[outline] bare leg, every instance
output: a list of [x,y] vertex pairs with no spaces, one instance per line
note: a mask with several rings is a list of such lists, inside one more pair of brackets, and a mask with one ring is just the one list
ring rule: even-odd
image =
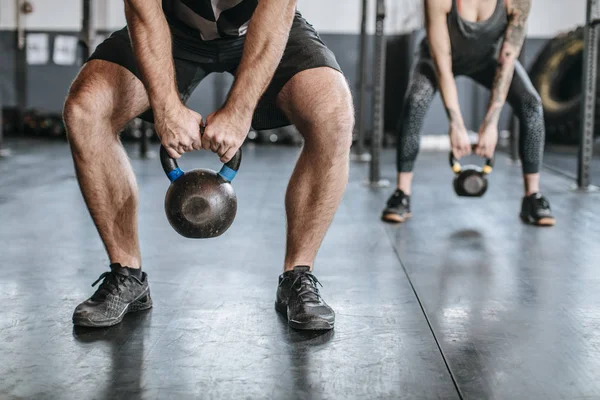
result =
[[285,199],[287,219],[287,243],[284,270],[288,271],[299,265],[312,266],[318,250],[343,195],[348,177],[349,157],[354,119],[353,107],[350,91],[342,74],[330,68],[324,67],[300,72],[285,85],[278,97],[278,104],[303,135],[305,143],[289,183]]
[[64,118],[79,184],[89,211],[107,251],[111,263],[120,263],[131,268],[139,268],[141,264],[137,225],[137,213],[138,193],[136,179],[127,155],[120,141],[118,134],[124,125],[149,107],[147,96],[143,84],[130,72],[121,66],[101,60],[92,60],[86,64],[72,85],[64,107]]
[[398,189],[402,190],[405,194],[410,196],[411,194],[411,190],[413,178],[413,172],[399,172],[397,178],[397,185]]
[[524,179],[524,182],[525,196],[529,196],[536,193],[539,193],[540,191],[539,183],[540,179],[540,175],[539,173],[536,173],[532,174],[525,174],[523,175]]

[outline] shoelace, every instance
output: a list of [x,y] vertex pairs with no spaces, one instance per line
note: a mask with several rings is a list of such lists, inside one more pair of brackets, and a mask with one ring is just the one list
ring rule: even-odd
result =
[[322,285],[315,276],[309,273],[304,273],[297,276],[292,283],[291,288],[294,289],[297,283],[299,284],[298,295],[301,299],[305,301],[309,301],[320,302],[321,298],[317,284],[322,287]]
[[389,199],[388,204],[389,207],[396,207],[400,205],[406,205],[407,202],[406,197],[402,192],[401,194],[400,190],[396,190],[391,198]]
[[550,207],[549,203],[544,197],[540,197],[535,199],[536,201],[536,203],[540,208],[547,209]]
[[106,271],[100,275],[98,279],[92,284],[92,288],[93,287],[102,280],[104,280],[100,285],[93,297],[104,297],[108,294],[117,292],[121,290],[119,285],[127,278],[123,275],[117,274],[110,271]]

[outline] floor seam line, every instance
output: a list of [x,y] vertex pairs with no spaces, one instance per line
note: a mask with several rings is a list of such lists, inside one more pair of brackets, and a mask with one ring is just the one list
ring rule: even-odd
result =
[[462,393],[454,374],[434,330],[429,317],[421,300],[418,294],[410,276],[393,241],[386,227],[385,231],[389,241],[406,277],[425,319],[436,344],[436,345],[451,379],[460,400],[464,400],[465,398]]

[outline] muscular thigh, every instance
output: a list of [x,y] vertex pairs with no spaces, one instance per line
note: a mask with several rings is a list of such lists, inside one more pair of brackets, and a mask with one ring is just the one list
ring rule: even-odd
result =
[[69,91],[69,100],[86,109],[91,113],[89,118],[100,118],[109,120],[114,128],[119,130],[129,121],[149,108],[149,103],[146,91],[141,81],[125,68],[115,63],[95,59],[86,63],[74,81]]
[[[144,86],[141,81],[141,75],[138,69],[127,28],[124,28],[115,32],[97,47],[72,86],[71,93],[89,102],[93,102],[95,107],[102,109],[103,116],[110,117],[116,128],[120,128],[133,118],[139,116],[148,121],[153,121],[153,116],[149,107],[149,103]],[[174,62],[177,88],[183,102],[187,101],[192,92],[198,84],[207,74],[199,63],[185,59],[175,58]]]
[[[325,76],[334,76],[336,82],[331,85],[335,88],[342,87],[339,78],[343,79],[340,68],[333,53],[323,42],[314,28],[297,11],[292,25],[284,53],[271,81],[257,107],[253,121],[253,126],[257,129],[271,129],[288,125],[292,122],[278,104],[292,101],[297,102],[299,98],[296,93],[304,92],[303,88],[299,86],[297,82],[307,82],[312,90],[320,92],[325,90],[311,85],[316,79],[321,80],[322,70]],[[324,96],[306,91],[301,97],[321,98]],[[292,91],[295,96],[290,96]]]
[[302,71],[293,76],[284,86],[277,97],[277,105],[285,114],[290,121],[295,124],[305,137],[313,132],[318,132],[320,127],[324,127],[331,124],[342,125],[347,124],[351,130],[353,123],[353,108],[351,94],[345,77],[338,71],[328,67],[321,67]]

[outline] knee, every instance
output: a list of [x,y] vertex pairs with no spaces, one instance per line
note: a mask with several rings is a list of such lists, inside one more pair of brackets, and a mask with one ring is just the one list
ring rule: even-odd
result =
[[73,151],[79,151],[83,150],[83,146],[87,144],[91,145],[91,134],[100,123],[105,122],[109,127],[110,123],[103,109],[89,92],[77,90],[71,90],[64,103],[62,116],[66,128],[68,141]]
[[524,119],[525,123],[534,121],[538,122],[543,120],[543,105],[540,96],[536,93],[534,94],[530,94],[525,98],[523,99],[522,112],[522,118]]
[[81,92],[74,91],[69,93],[65,101],[62,114],[64,123],[67,130],[67,136],[71,145],[75,145],[79,140],[81,135],[85,135],[85,129],[81,129],[86,123],[90,117],[94,115],[88,100]]
[[416,84],[412,86],[404,99],[402,106],[402,117],[408,119],[409,121],[413,119],[419,119],[424,118],[435,92],[429,87],[422,85]]
[[334,143],[337,150],[341,152],[347,152],[350,148],[352,144],[352,138],[355,122],[353,102],[350,94],[348,94],[343,96],[335,107],[329,111],[332,127],[332,131],[336,133],[336,139]]
[[352,139],[354,124],[354,109],[351,96],[349,92],[342,93],[333,100],[319,106],[318,116],[315,122],[314,134],[305,137],[305,141],[307,145],[316,144],[318,148],[330,157],[348,157],[350,148],[352,144]]

